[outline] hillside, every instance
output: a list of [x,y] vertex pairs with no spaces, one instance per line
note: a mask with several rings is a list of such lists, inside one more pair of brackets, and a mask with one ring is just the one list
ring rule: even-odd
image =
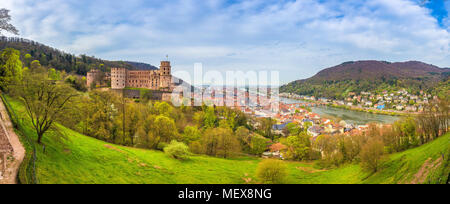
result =
[[142,70],[157,70],[160,69],[152,65],[144,63],[134,62],[129,61],[125,61],[125,63],[129,64],[135,68],[135,69]]
[[[106,72],[110,70],[111,67],[124,67],[130,69],[143,69],[154,70],[159,68],[152,65],[144,63],[124,61],[112,61],[100,59],[92,56],[88,56],[84,55],[76,56],[37,42],[21,38],[14,38],[0,37],[0,50],[7,48],[13,48],[21,52],[21,60],[24,62],[24,66],[29,66],[29,63],[34,60],[40,60],[41,65],[51,67],[59,70],[63,70],[69,73],[73,73],[84,76],[91,69],[99,69]],[[25,58],[28,53],[31,58]]]
[[354,92],[369,91],[374,92],[391,88],[407,88],[412,94],[424,90],[427,92],[433,92],[440,82],[449,80],[450,69],[446,68],[440,68],[436,66],[417,61],[399,62],[393,63],[381,61],[354,61],[348,62],[329,68],[323,70],[311,78],[292,82],[286,85],[281,87],[281,92],[295,93],[301,95],[313,95],[318,97],[337,98],[337,99],[344,98],[348,92]]
[[[193,156],[189,161],[180,161],[169,158],[163,152],[124,147],[110,144],[80,134],[61,126],[58,127],[68,139],[63,141],[54,135],[48,135],[43,139],[46,146],[45,154],[42,146],[37,145],[37,176],[39,183],[156,183],[206,184],[210,183],[239,184],[245,183],[244,179],[252,178],[251,183],[255,183],[255,172],[260,158],[246,157],[235,159],[224,159],[205,156]],[[445,183],[449,173],[449,151],[450,133],[426,145],[397,154],[391,155],[379,173],[372,175],[362,172],[359,165],[353,164],[330,170],[315,169],[313,163],[295,162],[288,162],[289,172],[287,183],[409,183],[413,181],[437,183]],[[21,118],[25,117],[24,108],[19,102],[8,97],[9,107]],[[28,120],[24,120],[23,130],[25,134],[35,140],[35,134],[32,130]],[[445,160],[439,159],[443,153],[447,155]],[[428,172],[425,167],[433,169]],[[26,143],[28,151],[30,145]]]

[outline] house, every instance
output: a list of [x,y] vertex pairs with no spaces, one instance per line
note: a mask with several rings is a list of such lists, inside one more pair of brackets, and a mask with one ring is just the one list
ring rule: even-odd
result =
[[264,152],[263,154],[263,158],[275,158],[284,159],[283,154],[283,153],[287,148],[286,146],[280,143],[275,143],[277,144],[274,144],[269,147],[270,151]]
[[382,110],[385,108],[385,105],[379,105],[378,104],[377,109]]
[[292,121],[281,124],[277,124],[272,126],[272,129],[274,133],[280,135],[284,135],[283,131],[288,124],[293,123],[291,122]]

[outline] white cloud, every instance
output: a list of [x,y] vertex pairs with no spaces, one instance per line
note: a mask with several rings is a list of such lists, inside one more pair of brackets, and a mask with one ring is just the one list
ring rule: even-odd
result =
[[[250,0],[230,5],[226,0],[199,1],[191,0],[166,1],[156,0],[151,2],[140,0],[115,1],[59,0],[1,0],[0,7],[11,8],[15,24],[20,30],[23,37],[29,38],[78,54],[84,53],[109,59],[136,60],[157,64],[166,54],[170,55],[174,65],[183,68],[192,68],[195,62],[202,62],[207,69],[234,69],[249,70],[272,69],[280,70],[283,82],[311,76],[321,69],[345,61],[371,59],[396,61],[419,60],[445,67],[450,66],[450,37],[449,30],[438,26],[437,20],[430,15],[430,11],[411,1],[406,0],[328,1],[301,0],[295,1],[270,1]],[[448,17],[445,22],[450,25]]]

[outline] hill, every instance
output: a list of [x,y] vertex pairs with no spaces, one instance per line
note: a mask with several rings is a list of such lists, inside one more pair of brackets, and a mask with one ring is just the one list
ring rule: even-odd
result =
[[135,69],[142,70],[157,70],[160,69],[152,65],[144,63],[134,62],[129,61],[125,61],[125,63],[129,64],[135,68]]
[[[251,183],[255,182],[255,174],[256,168],[261,159],[252,157],[245,157],[234,159],[226,159],[204,156],[193,156],[189,161],[180,161],[169,158],[163,152],[124,147],[107,143],[75,132],[62,126],[58,126],[60,130],[68,139],[63,140],[55,135],[47,135],[42,142],[47,145],[44,153],[43,147],[33,143],[37,148],[36,172],[39,183],[125,183],[202,184],[216,183],[221,184],[240,184],[245,183],[244,179],[251,178]],[[446,183],[450,168],[449,151],[450,133],[436,140],[423,146],[400,153],[390,155],[388,160],[382,167],[380,172],[370,175],[362,171],[358,165],[352,164],[330,170],[315,169],[313,163],[297,162],[287,162],[289,174],[286,183],[408,183],[412,182],[425,183]],[[34,141],[36,137],[29,120],[25,118],[24,108],[20,102],[7,97],[9,102],[5,104],[20,118],[24,118],[24,123],[20,124],[22,131],[17,132],[23,136],[30,136]],[[24,142],[27,150],[31,150],[29,143]],[[439,159],[444,153],[446,160]],[[30,164],[24,163],[25,169]]]
[[357,92],[366,91],[375,92],[387,89],[393,89],[406,88],[412,93],[416,93],[423,89],[431,94],[440,83],[449,80],[450,69],[446,68],[440,68],[436,66],[417,61],[399,62],[393,63],[382,61],[352,61],[340,64],[340,65],[325,69],[309,79],[295,81],[281,87],[281,92],[295,93],[301,95],[313,95],[317,97],[323,97],[340,99],[345,97],[348,92]]
[[[67,72],[85,76],[88,71],[92,69],[99,69],[105,72],[109,72],[111,67],[124,67],[128,69],[139,69],[154,70],[159,68],[152,65],[144,63],[125,61],[112,61],[100,59],[93,56],[88,56],[84,55],[76,56],[37,42],[21,38],[16,38],[0,37],[0,50],[7,48],[13,48],[21,52],[21,59],[24,63],[24,66],[29,66],[29,63],[34,60],[40,60],[41,65],[51,67],[61,71],[63,70]],[[29,58],[25,57],[29,53]]]

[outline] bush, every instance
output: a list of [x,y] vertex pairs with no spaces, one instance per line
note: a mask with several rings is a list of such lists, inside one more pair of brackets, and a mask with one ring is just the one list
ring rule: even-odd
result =
[[181,142],[176,142],[178,141],[173,140],[168,146],[164,148],[164,152],[170,157],[181,160],[185,160],[189,158],[190,153],[189,151],[189,147],[185,144]]
[[257,176],[260,181],[265,184],[280,184],[284,182],[287,175],[288,175],[287,168],[286,164],[282,161],[281,160],[267,159],[268,160],[263,160],[258,166],[256,173]]

